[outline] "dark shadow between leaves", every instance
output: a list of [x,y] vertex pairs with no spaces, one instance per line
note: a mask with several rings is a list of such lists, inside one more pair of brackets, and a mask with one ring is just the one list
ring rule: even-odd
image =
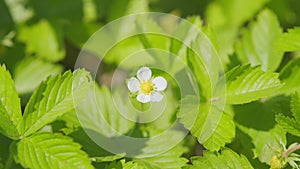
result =
[[[129,156],[133,156],[138,155],[143,153],[142,150],[145,146],[146,148],[146,142],[150,139],[144,138],[142,139],[144,140],[138,139],[132,139],[132,137],[135,138],[141,138],[142,136],[142,131],[138,129],[137,125],[135,128],[134,128],[126,134],[119,136],[117,136],[107,137],[93,130],[80,128],[80,129],[74,132],[69,135],[70,136],[77,142],[81,144],[83,146],[83,150],[87,152],[89,155],[94,157],[111,155],[116,154],[126,153],[128,157]],[[110,152],[109,150],[113,150],[115,152]],[[105,146],[103,147],[99,146],[101,145]]]
[[257,159],[259,158],[254,158],[254,154],[252,150],[253,149],[255,148],[253,143],[251,137],[243,132],[239,129],[237,127],[236,132],[236,136],[234,140],[227,146],[229,147],[233,150],[237,152],[239,152],[247,157],[252,166],[255,166],[260,169],[267,169],[270,167],[266,164],[262,163]]
[[235,114],[234,120],[238,123],[249,128],[253,128],[254,129],[267,131],[275,127],[276,122],[275,120],[275,116],[277,113],[281,113],[286,114],[290,110],[289,105],[289,98],[285,96],[278,96],[273,98],[272,98],[264,102],[262,101],[258,101],[242,105],[238,105],[234,106],[233,107]]

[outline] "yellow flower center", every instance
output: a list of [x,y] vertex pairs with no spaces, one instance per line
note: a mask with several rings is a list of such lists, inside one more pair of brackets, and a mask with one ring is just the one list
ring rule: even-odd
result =
[[271,169],[280,169],[284,168],[284,166],[281,162],[281,160],[278,156],[274,155],[273,157],[272,155],[272,159],[270,163]]
[[153,84],[151,81],[145,81],[143,82],[142,82],[140,87],[142,92],[146,94],[148,94],[152,93],[154,89],[154,85]]

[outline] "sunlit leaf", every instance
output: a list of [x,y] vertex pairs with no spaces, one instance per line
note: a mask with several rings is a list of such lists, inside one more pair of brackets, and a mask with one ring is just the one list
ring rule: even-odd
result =
[[[192,135],[196,137],[200,143],[204,145],[207,149],[214,150],[218,150],[233,139],[235,132],[234,128],[235,128],[232,118],[227,115],[224,115],[222,111],[219,107],[222,102],[222,97],[225,92],[225,88],[221,82],[218,88],[217,82],[219,78],[219,73],[222,72],[221,68],[216,65],[220,64],[218,61],[218,56],[214,47],[210,42],[205,41],[205,37],[200,36],[194,41],[193,45],[197,51],[201,56],[196,55],[196,54],[189,50],[188,49],[187,57],[188,65],[190,68],[197,81],[200,94],[200,100],[196,98],[185,98],[181,101],[189,106],[184,107],[182,113],[178,114],[178,116],[185,127],[191,130]],[[209,28],[207,31],[209,34]]]
[[262,70],[267,71],[272,71],[276,70],[281,62],[283,56],[283,52],[277,49],[276,46],[277,41],[281,38],[282,34],[282,30],[280,27],[279,23],[275,14],[269,10],[263,10],[257,17],[257,21],[251,23],[249,28],[243,32],[243,39],[238,43],[236,48],[238,56],[244,60],[248,60],[248,63],[251,63],[252,66],[262,65]]
[[[125,118],[123,115],[132,115],[129,110],[123,103],[121,95],[113,98],[117,100],[113,100],[112,95],[106,86],[100,87],[95,83],[95,89],[89,91],[85,98],[76,110],[77,112],[77,116],[82,126],[85,128],[91,129],[100,133],[106,136],[116,136],[120,134],[124,134],[134,127],[134,122],[131,121]],[[123,107],[121,115],[119,111],[115,106],[114,102],[118,102],[119,106]]]
[[[178,116],[185,127],[191,130],[192,135],[196,137],[201,144],[206,148],[213,151],[219,150],[220,148],[225,146],[225,144],[231,142],[235,135],[235,126],[233,120],[231,116],[225,113],[221,113],[221,118],[218,122],[218,117],[212,116],[214,115],[208,116],[209,113],[214,113],[220,111],[220,110],[214,106],[212,106],[211,109],[209,104],[201,104],[198,109],[198,103],[196,99],[182,100],[184,101],[189,101],[189,106],[186,106],[182,114],[178,114]],[[217,125],[215,129],[212,132],[211,129],[206,129],[204,125],[205,123],[213,125]]]
[[[186,61],[188,56],[189,58],[189,54],[187,54],[188,46],[187,48],[186,44],[190,44],[197,36],[199,32],[199,31],[203,29],[203,22],[200,18],[199,16],[189,16],[191,17],[187,17],[186,20],[198,29],[194,29],[194,27],[189,26],[184,22],[178,25],[174,31],[172,32],[176,37],[180,37],[182,38],[182,42],[175,39],[171,39],[170,49],[170,52],[177,54],[182,60]],[[170,26],[173,26],[171,23]]]
[[224,64],[229,61],[227,55],[233,53],[233,45],[237,36],[239,32],[239,28],[247,21],[253,17],[253,15],[257,13],[260,8],[270,0],[256,0],[252,1],[226,0],[216,0],[209,4],[209,5],[206,9],[206,21],[214,28],[220,49],[220,54]]
[[56,118],[66,113],[74,108],[73,99],[73,95],[76,95],[76,99],[83,99],[83,97],[90,86],[91,80],[89,73],[83,70],[76,70],[73,75],[70,71],[58,76],[54,77],[50,77],[37,88],[31,97],[25,109],[24,116],[23,120],[20,127],[24,136],[28,136],[41,128],[45,125],[56,120]]
[[279,40],[277,46],[276,46],[278,50],[289,51],[299,51],[300,49],[300,27],[296,27],[292,29],[288,29],[288,32],[284,33],[282,37]]
[[[16,0],[12,0],[8,1],[3,1],[6,2],[9,9],[11,13],[13,19],[15,23],[22,23],[28,20],[33,14],[32,10],[28,9],[24,1]],[[5,16],[4,14],[3,16]]]
[[20,135],[20,131],[17,127],[20,123],[22,116],[20,102],[14,83],[9,72],[7,71],[5,66],[3,65],[4,66],[0,66],[0,117],[0,132],[9,137],[13,139],[17,139]]
[[107,165],[106,165],[104,169],[110,169],[114,168],[115,169],[144,169],[144,167],[143,167],[137,163],[135,163],[132,161],[125,162],[125,160],[122,160],[117,162],[115,161],[113,162]]
[[117,160],[122,158],[126,155],[124,152],[123,154],[119,154],[106,156],[102,157],[93,157],[90,159],[94,162],[109,162]]
[[23,59],[17,66],[15,69],[14,74],[14,78],[17,90],[20,94],[31,93],[44,79],[45,81],[47,77],[51,75],[56,75],[62,72],[62,66],[58,65],[55,65],[51,63],[43,61],[42,59],[29,57],[31,58],[29,58]]
[[214,150],[218,150],[222,147],[224,147],[226,143],[230,143],[233,139],[235,136],[235,125],[232,117],[226,113],[223,113],[222,118],[221,118],[217,127],[213,133],[209,138],[209,139],[204,142],[203,141],[203,146],[208,149],[214,151]]
[[90,169],[95,168],[91,164],[91,162],[86,153],[81,150],[81,146],[77,143],[73,142],[71,138],[64,136],[60,134],[42,133],[38,133],[33,135],[32,135],[23,139],[16,143],[15,148],[15,160],[20,163],[23,167],[28,168],[33,168],[56,169],[67,168],[72,169],[83,168]]
[[243,169],[253,169],[253,168],[247,158],[243,155],[239,155],[233,151],[227,148],[223,148],[220,153],[214,153],[209,151],[205,151],[203,156],[196,156],[191,158],[192,164],[194,165],[189,165],[183,168],[186,169],[208,169],[206,168],[215,169],[221,169],[219,168],[226,169],[238,169],[236,168]]
[[135,159],[132,161],[134,161],[145,168],[146,169],[158,169],[162,168],[167,169],[179,169],[187,163],[187,159],[180,157],[183,154],[182,149],[178,148],[174,148],[170,150],[169,151],[153,157],[139,159]]
[[226,73],[226,84],[227,88],[226,99],[226,103],[231,104],[241,104],[249,102],[256,100],[260,98],[266,97],[271,95],[279,89],[282,85],[278,78],[279,74],[270,72],[263,72],[259,66],[253,67],[249,65],[245,65],[243,66],[237,67],[233,69]]
[[299,121],[298,123],[295,119],[282,115],[277,115],[276,118],[276,120],[281,127],[285,130],[293,135],[298,136],[300,136],[300,132]]
[[63,40],[62,31],[60,27],[57,23],[46,21],[48,20],[42,20],[37,23],[33,25],[20,27],[20,31],[18,36],[19,40],[25,43],[26,43],[26,51],[30,54],[36,54],[37,57],[40,57],[49,61],[58,61],[62,60],[65,56],[65,52]]

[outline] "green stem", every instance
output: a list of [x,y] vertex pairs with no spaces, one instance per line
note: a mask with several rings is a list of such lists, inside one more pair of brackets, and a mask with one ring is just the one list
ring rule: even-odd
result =
[[144,105],[145,104],[141,103],[141,108],[142,114],[144,111]]
[[297,145],[289,149],[283,153],[283,157],[288,158],[289,155],[295,151],[299,149],[300,149],[300,144]]

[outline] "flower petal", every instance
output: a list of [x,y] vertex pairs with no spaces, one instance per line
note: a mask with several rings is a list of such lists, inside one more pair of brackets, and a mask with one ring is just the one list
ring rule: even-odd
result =
[[140,102],[145,103],[150,102],[150,95],[144,94],[145,93],[141,93],[137,96],[137,100]]
[[152,82],[154,83],[154,87],[155,86],[157,91],[162,91],[166,89],[167,85],[167,81],[165,80],[166,79],[160,76],[159,76],[155,78],[154,78]]
[[151,76],[152,76],[152,72],[150,68],[146,67],[144,67],[140,68],[137,72],[137,76],[140,81],[145,81],[150,80]]
[[164,96],[159,92],[153,92],[155,93],[151,94],[150,99],[151,102],[160,102],[163,98]]
[[128,89],[132,92],[136,92],[140,90],[140,84],[138,80],[134,77],[131,77],[133,78],[129,78],[131,79],[129,80],[127,85]]

